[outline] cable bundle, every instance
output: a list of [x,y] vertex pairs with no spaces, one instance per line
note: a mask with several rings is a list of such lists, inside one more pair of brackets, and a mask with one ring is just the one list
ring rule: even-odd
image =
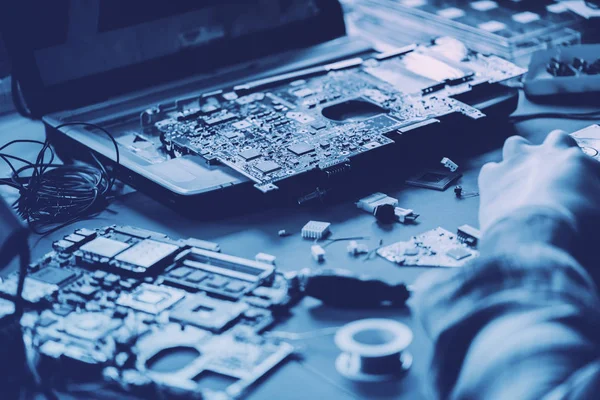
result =
[[[19,190],[20,195],[18,200],[13,204],[17,211],[27,222],[31,230],[39,234],[49,233],[81,219],[99,212],[105,207],[108,197],[114,185],[115,178],[92,152],[93,164],[78,164],[66,165],[55,163],[56,156],[48,141],[43,142],[34,140],[14,140],[0,147],[0,156],[9,166],[12,171],[12,177],[5,179],[0,179],[0,184],[4,184]],[[16,143],[33,143],[43,145],[34,162],[9,154],[1,152]],[[56,129],[72,125],[81,125],[100,130],[110,138],[115,148],[117,165],[119,162],[119,152],[117,143],[113,136],[103,128],[94,124],[79,122],[61,124]],[[13,165],[11,160],[20,162],[26,165],[17,169]]]

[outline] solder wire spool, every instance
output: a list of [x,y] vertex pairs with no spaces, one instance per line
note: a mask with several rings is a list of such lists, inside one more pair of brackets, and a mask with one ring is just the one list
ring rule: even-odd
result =
[[413,335],[409,327],[396,321],[385,319],[366,319],[353,322],[339,329],[335,337],[335,343],[342,352],[336,360],[336,368],[339,373],[347,378],[355,381],[370,382],[379,382],[397,378],[407,371],[412,364],[412,355],[405,350],[412,341]]

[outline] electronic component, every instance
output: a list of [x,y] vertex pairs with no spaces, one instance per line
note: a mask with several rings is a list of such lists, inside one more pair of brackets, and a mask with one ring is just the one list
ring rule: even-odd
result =
[[373,214],[377,221],[384,224],[390,224],[396,221],[395,207],[390,204],[383,204],[375,207]]
[[319,263],[325,261],[325,255],[326,253],[322,246],[316,244],[312,246],[311,247],[311,254],[314,260]]
[[86,237],[84,238],[92,240],[91,239],[97,236],[97,232],[96,231],[85,228],[83,228],[76,230],[74,233],[81,236]]
[[164,311],[178,302],[185,297],[185,293],[180,290],[164,286],[159,286],[143,283],[134,292],[128,293],[122,293],[117,300],[117,304],[151,314],[157,314]]
[[215,332],[221,332],[239,318],[249,307],[246,303],[225,301],[211,298],[202,294],[197,294],[188,297],[174,308],[170,313],[170,320],[195,326]]
[[364,244],[360,244],[356,241],[350,241],[347,247],[347,251],[350,255],[355,256],[355,257],[360,255],[369,253],[369,251],[368,247]]
[[72,336],[81,338],[92,341],[96,341],[104,337],[112,330],[119,326],[121,322],[102,312],[86,312],[78,313],[72,312],[64,318],[63,327],[66,333]]
[[406,209],[398,207],[394,207],[394,214],[397,221],[403,224],[414,223],[415,221],[419,216],[420,215],[414,212],[414,211],[410,209]]
[[302,229],[301,232],[301,236],[306,239],[318,239],[316,240],[322,239],[326,237],[330,234],[330,228],[331,224],[327,222],[315,221],[310,220]]
[[54,267],[46,267],[28,277],[48,284],[60,286],[68,281],[72,280],[72,279],[78,275],[73,271],[62,268]]
[[276,257],[272,255],[264,253],[260,252],[262,253],[258,253],[255,257],[255,260],[258,262],[264,263],[272,265],[275,265]]
[[[37,322],[28,328],[36,330],[39,343],[39,353],[47,360],[56,360],[60,363],[69,360],[78,364],[69,375],[76,378],[80,373],[85,376],[91,373],[96,374],[101,374],[101,367],[116,355],[116,338],[112,336],[121,333],[123,321],[112,316],[110,312],[92,311],[68,312],[64,315],[57,314],[58,310],[44,312]],[[146,328],[138,324],[134,329],[139,329],[139,334],[143,333]]]
[[286,230],[279,230],[278,232],[278,236],[282,237],[286,237],[290,235]]
[[[193,153],[209,164],[220,163],[251,179],[262,192],[277,190],[277,182],[314,170],[323,171],[327,176],[347,170],[353,157],[396,143],[388,134],[399,131],[404,132],[426,124],[433,123],[450,114],[461,114],[470,119],[484,118],[483,112],[455,99],[456,95],[468,92],[478,85],[502,81],[519,76],[526,71],[503,60],[465,51],[465,60],[449,60],[444,53],[439,51],[441,44],[415,45],[405,52],[365,60],[357,58],[329,66],[316,74],[310,69],[293,73],[304,79],[289,81],[285,75],[241,84],[228,93],[236,94],[236,98],[219,100],[221,110],[210,114],[195,114],[196,104],[188,109],[175,109],[165,106],[153,126],[162,146],[174,157]],[[300,86],[295,86],[297,81],[304,81]]]
[[481,232],[477,229],[469,225],[463,225],[458,228],[457,232],[457,236],[458,240],[466,244],[471,247],[476,247],[481,238]]
[[183,252],[178,256],[176,264],[169,268],[165,277],[165,283],[174,286],[196,291],[203,291],[227,298],[235,299],[239,298],[260,284],[271,279],[274,273],[274,267],[268,264],[223,254],[193,248]]
[[441,164],[452,172],[455,172],[459,167],[458,165],[448,158],[446,157],[444,157],[440,162]]
[[131,246],[130,244],[103,237],[97,237],[88,243],[80,247],[81,256],[83,260],[97,262],[103,259],[110,259]]
[[452,183],[463,175],[457,172],[434,170],[425,170],[413,176],[404,182],[408,185],[443,191],[447,189]]
[[463,193],[463,189],[462,186],[458,185],[456,187],[455,185],[454,191],[455,195],[457,198],[461,198]]
[[[223,388],[223,398],[239,398],[245,390],[289,356],[294,348],[287,343],[271,341],[260,337],[251,332],[239,331],[235,334],[211,335],[206,331],[188,325],[183,327],[177,324],[169,324],[160,331],[154,332],[141,338],[136,345],[138,355],[134,369],[160,386],[170,387],[181,393],[193,394],[197,397],[206,398],[214,397],[214,392],[206,388],[204,382],[212,376],[224,376],[229,381],[236,381]],[[188,360],[182,367],[169,367],[168,361],[173,355],[179,355]]]
[[398,200],[387,195],[382,193],[375,193],[359,200],[356,204],[358,208],[372,214],[374,213],[376,207],[382,205],[390,205],[396,207],[398,203]]
[[442,228],[437,228],[414,237],[407,241],[395,243],[391,245],[383,247],[377,250],[377,254],[386,259],[399,265],[410,266],[441,267],[461,267],[477,257],[480,253],[465,244],[455,235]]
[[[44,282],[27,277],[25,280],[22,295],[23,299],[34,304],[39,302],[43,299],[56,293],[59,289],[58,285]],[[6,295],[13,296],[17,293],[18,279],[18,274],[15,273],[0,282],[0,292]]]
[[[216,244],[195,239],[173,240],[162,234],[132,227],[109,226],[96,231],[82,230],[67,236],[73,246],[72,253],[53,251],[30,265],[23,292],[25,311],[21,321],[22,331],[45,367],[39,370],[43,374],[54,369],[68,370],[68,379],[105,379],[129,392],[143,388],[148,397],[168,397],[176,392],[204,398],[237,398],[249,387],[292,353],[294,347],[279,340],[272,340],[260,334],[275,322],[300,296],[298,282],[275,273],[275,266],[266,263],[266,253],[259,257],[263,262],[249,260],[195,247],[202,246],[220,250]],[[4,297],[15,294],[19,277],[15,272],[0,282],[0,291]],[[213,373],[236,382],[217,388],[206,384]],[[192,361],[183,368],[171,367],[172,356]],[[130,275],[128,267],[140,267],[157,273]]]
[[420,216],[412,210],[398,207],[397,208],[398,200],[382,193],[375,193],[358,201],[356,204],[358,208],[373,214],[377,220],[383,223],[391,223],[395,221],[402,223],[412,223]]
[[62,239],[57,241],[53,243],[53,249],[59,252],[69,252],[76,248],[76,243],[66,240]]
[[143,274],[161,267],[165,267],[167,263],[172,260],[179,247],[173,244],[160,242],[150,239],[146,239],[132,246],[115,256],[112,264],[117,266],[122,269],[130,270],[135,273]]
[[464,248],[460,247],[456,247],[451,249],[446,252],[446,255],[458,261],[471,256],[472,254],[470,251]]
[[240,152],[240,156],[245,160],[247,161],[251,161],[262,156],[259,150],[255,149],[250,149]]
[[264,174],[268,174],[276,171],[282,168],[281,167],[281,166],[275,162],[270,160],[266,161],[263,161],[255,165],[255,168]]
[[311,152],[315,150],[313,146],[306,143],[296,143],[288,147],[288,150],[295,154],[295,155],[300,156]]
[[72,242],[76,244],[82,244],[87,241],[87,238],[84,236],[74,233],[71,234],[66,236],[65,235],[64,240],[66,240]]
[[184,241],[184,243],[188,246],[193,247],[214,252],[219,252],[221,251],[220,246],[218,243],[211,242],[197,239],[193,238],[189,238]]
[[600,93],[600,44],[595,44],[571,46],[564,48],[544,50],[535,53],[529,66],[529,70],[524,79],[524,89],[527,96],[534,99],[539,100],[546,98],[550,99],[554,102],[562,97],[568,104],[572,99],[573,95],[579,95],[588,97],[592,99]]
[[475,197],[479,196],[479,192],[466,192],[464,191],[462,186],[458,185],[454,187],[454,193],[456,198],[460,199],[464,199],[472,197]]

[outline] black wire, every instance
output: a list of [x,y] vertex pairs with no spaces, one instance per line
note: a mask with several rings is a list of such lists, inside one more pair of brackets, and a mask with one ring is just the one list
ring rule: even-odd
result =
[[16,77],[13,72],[13,76],[11,78],[11,94],[13,103],[18,113],[22,116],[26,118],[32,118],[33,116],[31,112],[27,108],[25,104],[21,95],[20,86]]
[[[0,185],[6,185],[19,190],[20,195],[14,206],[21,217],[25,219],[33,232],[40,234],[47,234],[82,219],[96,215],[103,209],[114,186],[116,179],[113,169],[111,174],[107,167],[91,152],[92,164],[76,164],[68,165],[55,163],[56,155],[48,140],[43,142],[34,140],[14,140],[0,147],[0,151],[18,143],[34,143],[42,146],[34,162],[5,153],[0,153],[0,159],[4,161],[12,171],[12,176],[8,179],[0,179]],[[118,145],[113,135],[102,127],[92,123],[82,122],[70,122],[58,125],[55,129],[77,125],[99,130],[108,136],[114,145],[116,165],[120,164],[120,155]],[[26,164],[16,169],[11,160]]]
[[510,122],[520,122],[535,119],[560,119],[581,120],[600,121],[600,110],[590,112],[582,113],[573,113],[551,112],[544,112],[531,114],[519,115],[509,117]]
[[[99,130],[105,134],[112,142],[114,146],[115,152],[115,161],[117,168],[120,163],[120,155],[118,145],[113,135],[108,131],[102,127],[98,125],[92,123],[82,122],[69,122],[59,125],[53,129],[59,130],[61,128],[69,126],[83,126]],[[111,190],[114,183],[115,179],[116,180],[115,176],[113,176],[110,186]],[[95,157],[92,152],[92,156]]]
[[23,294],[24,284],[30,262],[30,251],[27,242],[27,236],[23,234],[21,246],[19,246],[19,276],[16,295],[17,303],[15,303],[15,315],[20,317],[23,312],[24,305]]

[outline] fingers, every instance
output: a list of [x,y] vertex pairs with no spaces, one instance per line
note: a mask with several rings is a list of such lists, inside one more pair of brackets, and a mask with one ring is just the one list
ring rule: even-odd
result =
[[528,140],[520,136],[512,136],[507,139],[504,145],[503,150],[503,159],[506,160],[525,153],[531,144]]
[[478,179],[478,185],[481,190],[481,187],[485,186],[486,182],[490,180],[494,176],[493,171],[497,168],[499,164],[494,162],[489,162],[484,165],[481,169]]
[[565,132],[561,130],[555,130],[550,132],[546,138],[543,144],[544,145],[560,148],[566,148],[577,147],[577,143],[574,138],[573,138]]

